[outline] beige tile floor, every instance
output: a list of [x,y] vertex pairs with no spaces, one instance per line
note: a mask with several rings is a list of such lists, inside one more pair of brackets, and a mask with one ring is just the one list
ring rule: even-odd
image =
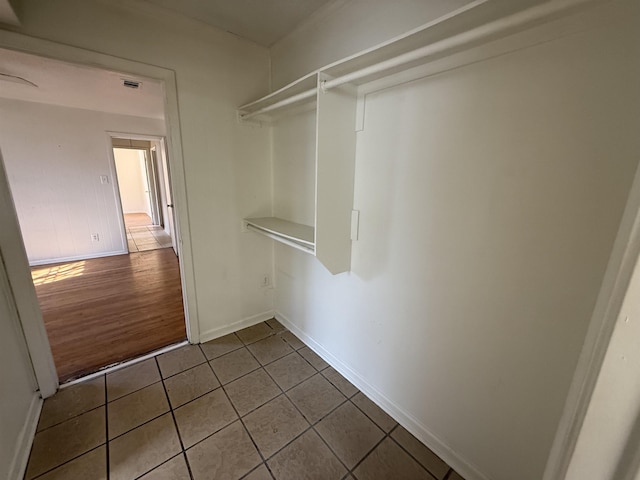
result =
[[72,479],[151,480],[274,479],[279,480],[332,479],[461,480],[460,476],[293,335],[273,319],[199,346],[186,346],[115,372],[64,389],[45,401],[25,478],[45,480]]
[[161,226],[151,226],[135,226],[127,227],[127,239],[129,251],[130,253],[171,247],[171,237],[165,233]]

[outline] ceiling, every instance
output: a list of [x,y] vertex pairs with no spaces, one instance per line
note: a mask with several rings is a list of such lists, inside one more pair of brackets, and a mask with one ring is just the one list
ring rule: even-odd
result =
[[269,47],[289,33],[306,18],[319,9],[334,0],[179,0],[145,0],[146,2],[203,22],[215,27],[229,32],[264,46]]
[[[144,78],[73,64],[0,48],[0,97],[113,113],[154,118],[164,118],[164,97],[163,86],[160,81]],[[123,87],[123,79],[141,81],[141,86],[137,89]],[[38,86],[37,87],[21,81],[14,77],[19,77]]]
[[[164,118],[164,94],[161,82],[69,63],[0,48],[0,97],[104,112],[153,118]],[[304,20],[326,4],[340,0],[142,0],[154,5],[184,16],[193,18],[265,46],[269,46],[289,33]],[[0,23],[11,21],[13,17],[10,0],[0,0]],[[123,79],[139,80],[142,86],[137,89],[123,88]]]

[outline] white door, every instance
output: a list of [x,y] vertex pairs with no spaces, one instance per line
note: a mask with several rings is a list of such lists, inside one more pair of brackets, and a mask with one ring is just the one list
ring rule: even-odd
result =
[[[27,344],[38,386],[43,397],[47,398],[55,393],[58,387],[58,378],[34,286],[9,185],[4,168],[4,164],[0,153],[0,251],[2,251],[0,270],[6,277],[3,281],[6,285],[0,288],[0,292],[8,287],[13,299],[21,325],[21,332]],[[9,317],[4,312],[0,312],[0,323],[6,323],[5,328],[8,328]],[[0,344],[0,358],[5,352],[5,346]],[[11,382],[4,382],[1,388],[10,388]],[[4,330],[0,335],[6,341]],[[15,340],[13,348],[17,348],[18,344]]]
[[152,225],[161,225],[163,222],[161,202],[157,164],[157,156],[155,151],[145,149],[143,150],[144,158],[144,163],[147,180],[147,188],[146,193],[148,194],[151,213]]
[[176,255],[178,255],[177,246],[177,238],[175,224],[175,217],[169,172],[169,167],[166,155],[164,152],[159,152],[158,144],[154,144],[150,150],[153,161],[152,163],[160,167],[162,175],[161,181],[163,182],[164,200],[166,201],[167,213],[165,220],[168,227],[172,243],[172,247]]

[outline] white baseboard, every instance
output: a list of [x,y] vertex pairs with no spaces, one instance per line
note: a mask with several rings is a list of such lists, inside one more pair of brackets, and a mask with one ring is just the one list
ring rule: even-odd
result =
[[38,392],[34,392],[34,395],[30,404],[26,420],[16,442],[16,448],[9,472],[8,480],[22,480],[25,474],[30,454],[31,449],[34,439],[43,403],[43,400]]
[[393,418],[429,448],[451,467],[467,480],[492,480],[475,466],[463,458],[453,449],[407,412],[366,381],[362,376],[332,354],[307,334],[299,328],[285,316],[279,312],[275,312],[275,318],[304,342],[310,348]]
[[223,336],[234,332],[243,328],[246,328],[270,319],[274,317],[275,313],[272,309],[271,310],[249,317],[224,326],[211,329],[200,334],[200,344]]
[[120,251],[102,252],[93,254],[65,257],[29,261],[29,266],[35,266],[53,264],[58,263],[78,261],[90,259],[97,258],[120,255],[125,255],[129,253],[128,250],[118,250]]

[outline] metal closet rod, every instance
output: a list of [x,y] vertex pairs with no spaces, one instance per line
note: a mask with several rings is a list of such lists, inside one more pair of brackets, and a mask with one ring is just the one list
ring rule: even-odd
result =
[[284,99],[275,103],[262,108],[250,113],[239,115],[243,119],[248,119],[289,105],[315,96],[317,89],[313,88],[308,90]]
[[[551,0],[528,9],[491,22],[487,24],[443,40],[419,48],[392,58],[333,79],[322,81],[320,88],[324,91],[380,73],[451,50],[461,48],[478,41],[492,39],[498,34],[508,32],[540,21],[551,16],[560,14],[584,4],[595,2],[599,0]],[[313,88],[252,112],[242,115],[241,118],[246,119],[269,112],[312,97],[316,95],[317,89]]]

